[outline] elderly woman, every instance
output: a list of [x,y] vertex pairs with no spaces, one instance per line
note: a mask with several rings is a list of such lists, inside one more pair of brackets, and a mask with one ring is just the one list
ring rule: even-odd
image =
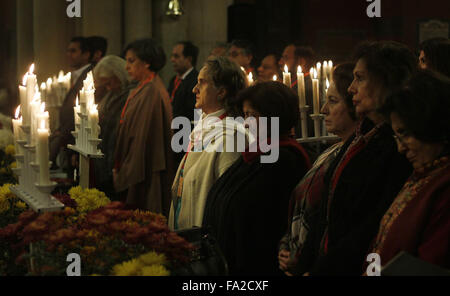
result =
[[117,192],[121,193],[130,207],[149,210],[167,215],[170,202],[170,185],[173,179],[173,161],[170,143],[172,135],[171,128],[172,113],[169,96],[162,81],[157,73],[165,64],[166,58],[162,48],[154,39],[144,39],[133,42],[126,47],[126,69],[131,78],[139,82],[138,86],[130,93],[121,112],[118,131],[115,155],[114,184]]
[[[255,152],[251,152],[252,142],[248,149],[240,157],[218,180],[210,190],[207,200],[203,225],[208,228],[216,239],[223,252],[228,264],[230,274],[235,275],[273,275],[279,273],[277,261],[274,255],[277,251],[278,242],[286,227],[284,223],[290,195],[296,183],[310,167],[309,158],[303,148],[293,139],[288,136],[291,129],[298,120],[299,116],[298,107],[298,98],[289,88],[278,82],[263,82],[241,92],[237,98],[243,114],[248,121],[250,116],[258,122],[260,117],[271,118],[278,118],[279,139],[271,137],[272,126],[267,128],[267,139],[259,131],[266,128],[258,124],[258,135],[255,142]],[[274,163],[265,163],[260,156],[271,153],[271,151],[263,153],[260,148],[260,142],[268,140],[278,149],[278,157]]]
[[357,126],[357,119],[352,101],[352,95],[346,92],[353,79],[353,75],[354,63],[344,63],[336,66],[333,71],[329,89],[328,88],[326,102],[323,106],[321,111],[325,116],[325,124],[328,132],[335,134],[340,137],[341,141],[330,147],[318,157],[313,166],[302,179],[293,192],[291,199],[288,233],[281,240],[279,250],[279,267],[288,275],[300,275],[297,269],[301,270],[302,266],[297,266],[298,260],[303,265],[307,263],[303,260],[299,260],[300,257],[305,258],[314,250],[309,249],[313,240],[311,237],[315,234],[310,234],[310,230],[317,218],[320,202],[325,191],[324,184],[324,177],[331,164],[336,158],[344,143],[353,136]]
[[395,42],[387,41],[362,44],[356,51],[356,65],[354,71],[354,79],[348,90],[352,95],[356,112],[362,119],[355,136],[346,141],[338,156],[331,165],[325,177],[325,184],[327,191],[321,203],[318,221],[314,224],[315,240],[312,246],[314,253],[306,258],[301,258],[302,262],[307,262],[300,271],[314,275],[360,275],[366,258],[365,256],[372,240],[375,235],[381,218],[410,174],[412,169],[405,157],[398,153],[392,130],[378,110],[388,94],[404,83],[416,69],[417,61],[413,53],[406,46]]
[[[99,123],[101,130],[100,137],[102,141],[99,147],[105,156],[104,158],[95,160],[95,179],[96,187],[105,193],[112,200],[116,199],[113,183],[113,177],[112,170],[114,167],[114,157],[117,132],[119,124],[120,115],[131,88],[130,79],[128,74],[125,69],[126,64],[125,60],[117,56],[110,55],[103,58],[96,66],[93,70],[94,81],[96,89],[96,97],[98,105],[99,115]],[[106,91],[98,96],[97,95],[98,89]]]
[[[227,133],[223,128],[226,124],[226,117],[230,112],[230,102],[237,94],[241,90],[247,86],[246,76],[238,65],[224,57],[217,57],[207,61],[198,76],[198,82],[193,91],[196,95],[196,108],[202,110],[201,118],[191,134],[189,147],[179,166],[172,188],[172,194],[173,202],[170,209],[169,226],[173,229],[183,229],[202,225],[203,215],[207,196],[211,187],[216,181],[237,159],[241,154],[235,150],[229,151],[226,146],[226,142],[235,139],[233,133]],[[214,136],[214,141],[210,140]]]
[[423,69],[428,69],[436,71],[450,77],[450,40],[447,38],[433,38],[425,41],[421,43],[419,49],[420,53],[419,60],[419,67]]
[[388,98],[382,109],[390,119],[395,135],[399,152],[405,155],[414,167],[414,171],[382,219],[372,253],[379,253],[383,266],[400,252],[405,251],[425,261],[450,269],[450,120],[450,79],[441,75],[428,71],[421,71],[410,80],[406,87]]

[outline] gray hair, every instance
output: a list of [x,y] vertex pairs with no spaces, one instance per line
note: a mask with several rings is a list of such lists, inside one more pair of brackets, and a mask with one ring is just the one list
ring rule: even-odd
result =
[[206,74],[210,77],[214,84],[216,88],[224,88],[226,92],[224,99],[224,104],[223,104],[228,111],[233,111],[229,109],[233,103],[234,100],[239,92],[247,87],[248,83],[246,75],[238,65],[234,62],[230,60],[227,57],[219,56],[207,60],[204,65]]
[[108,55],[101,59],[99,63],[95,67],[93,70],[94,79],[103,78],[110,78],[116,76],[120,81],[123,89],[129,84],[130,78],[126,70],[125,69],[126,65],[126,61],[118,56],[112,55]]

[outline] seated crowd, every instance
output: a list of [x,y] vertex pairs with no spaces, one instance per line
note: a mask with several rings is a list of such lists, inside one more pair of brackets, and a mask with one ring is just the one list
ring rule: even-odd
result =
[[[325,102],[321,109],[327,131],[340,139],[329,144],[316,154],[306,145],[297,143],[300,116],[295,74],[290,87],[272,79],[275,74],[280,79],[281,66],[287,65],[293,74],[298,66],[308,70],[315,62],[312,48],[288,44],[281,56],[271,53],[264,57],[256,72],[252,66],[253,52],[249,41],[236,40],[229,44],[218,44],[200,70],[195,69],[199,49],[189,41],[175,43],[170,59],[176,74],[166,88],[158,73],[166,65],[166,54],[155,39],[138,40],[128,45],[122,57],[109,55],[94,61],[93,50],[84,49],[83,38],[73,38],[83,62],[75,69],[93,69],[105,159],[95,161],[95,186],[114,199],[124,201],[130,207],[163,213],[174,231],[204,226],[216,240],[228,264],[230,275],[362,275],[366,273],[368,254],[379,254],[382,267],[402,251],[440,267],[450,269],[450,44],[448,39],[431,39],[420,45],[420,55],[416,55],[405,45],[392,41],[364,42],[356,48],[351,62],[340,63],[333,68]],[[67,109],[73,106],[74,96],[70,93],[61,111],[62,125],[68,125],[57,133],[59,140],[52,146],[55,151],[70,142],[70,137],[62,133],[70,131],[72,117]],[[307,105],[312,105],[311,79],[306,73],[305,82]],[[230,128],[228,117],[245,119],[242,128]],[[246,139],[244,149],[229,149],[241,135]],[[180,137],[185,127],[174,123],[173,119],[184,117],[189,133]],[[276,162],[263,162],[262,158],[276,151]],[[248,85],[247,75],[252,71],[256,83]],[[194,116],[194,109],[201,109],[201,114]],[[87,76],[84,70],[80,79]]]

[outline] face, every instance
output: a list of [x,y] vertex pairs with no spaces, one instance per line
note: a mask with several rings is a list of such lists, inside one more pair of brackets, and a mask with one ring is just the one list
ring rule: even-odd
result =
[[395,112],[390,115],[393,132],[394,131],[398,149],[399,152],[405,155],[408,160],[412,165],[415,169],[420,168],[438,158],[443,149],[444,145],[439,143],[429,143],[421,141],[417,139],[407,130],[399,116]]
[[428,68],[427,67],[426,63],[426,59],[425,54],[423,50],[420,51],[419,62],[419,68],[424,69]]
[[275,56],[271,55],[265,57],[262,61],[260,66],[258,69],[258,79],[259,79],[264,82],[266,81],[270,81],[272,80],[274,75],[278,75],[277,70],[278,72],[277,62]]
[[226,48],[222,47],[218,47],[214,48],[210,53],[210,56],[208,57],[224,56],[228,53],[227,52]]
[[228,58],[238,64],[238,65],[247,69],[250,66],[251,58],[252,60],[251,56],[249,56],[245,55],[243,49],[232,45],[228,53]]
[[349,110],[343,98],[338,92],[335,84],[332,80],[327,94],[326,102],[321,109],[321,113],[325,115],[325,124],[328,132],[335,134],[342,137],[353,131],[355,127],[355,121],[352,120],[349,114]]
[[109,77],[101,77],[97,79],[95,79],[95,86],[97,90],[97,82],[99,86],[104,87],[107,91],[111,91],[116,93],[120,92],[122,88],[120,80],[114,75],[115,76]]
[[66,52],[69,64],[70,67],[74,69],[78,69],[82,67],[87,64],[88,64],[89,60],[90,54],[89,52],[82,53],[79,42],[70,42]]
[[244,101],[243,104],[243,108],[244,118],[247,119],[252,116],[255,120],[255,122],[249,122],[249,125],[246,127],[249,128],[250,126],[251,125],[256,124],[256,130],[259,130],[259,117],[262,115],[257,111],[255,110],[249,101]]
[[196,85],[193,89],[193,91],[196,95],[196,103],[195,108],[200,109],[207,114],[209,114],[222,109],[223,104],[219,101],[224,95],[224,90],[216,88],[212,80],[207,73],[206,68],[207,67],[203,67],[200,72],[198,76],[198,81]]
[[150,73],[149,69],[150,65],[138,58],[133,50],[128,50],[126,54],[126,69],[128,73],[132,79],[138,81],[142,81],[146,79]]
[[296,72],[296,65],[297,63],[295,55],[295,46],[293,45],[288,45],[284,50],[282,56],[279,61],[279,68],[280,66],[282,70],[284,70],[284,66],[287,65],[289,69],[289,71],[297,73]]
[[192,67],[192,64],[191,57],[186,57],[183,55],[184,45],[180,44],[177,44],[173,49],[171,57],[171,62],[176,73],[180,75],[184,74],[186,71]]
[[375,114],[375,111],[378,105],[378,101],[379,91],[374,87],[374,83],[371,80],[364,61],[360,59],[357,63],[354,70],[354,79],[350,86],[348,90],[353,96],[353,103],[355,107],[357,114],[361,116],[367,115],[368,116]]

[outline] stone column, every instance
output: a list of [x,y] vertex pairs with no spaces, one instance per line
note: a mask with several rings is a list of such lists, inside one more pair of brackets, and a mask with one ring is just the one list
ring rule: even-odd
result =
[[68,18],[66,11],[68,2],[57,0],[34,0],[33,22],[34,26],[34,58],[36,65],[36,72],[39,84],[47,80],[47,78],[57,75],[60,70],[69,71],[66,55],[66,49],[70,40],[75,34],[75,18]]
[[130,1],[124,0],[124,46],[135,40],[145,38],[150,38],[152,35],[152,0],[136,0]]
[[94,0],[96,1],[88,0],[90,1],[84,0],[82,7],[82,36],[87,37],[95,35],[104,37],[108,39],[108,47],[107,54],[113,54],[117,55],[121,54],[123,44],[122,39],[123,33],[122,26],[123,28],[122,15],[122,0]]

